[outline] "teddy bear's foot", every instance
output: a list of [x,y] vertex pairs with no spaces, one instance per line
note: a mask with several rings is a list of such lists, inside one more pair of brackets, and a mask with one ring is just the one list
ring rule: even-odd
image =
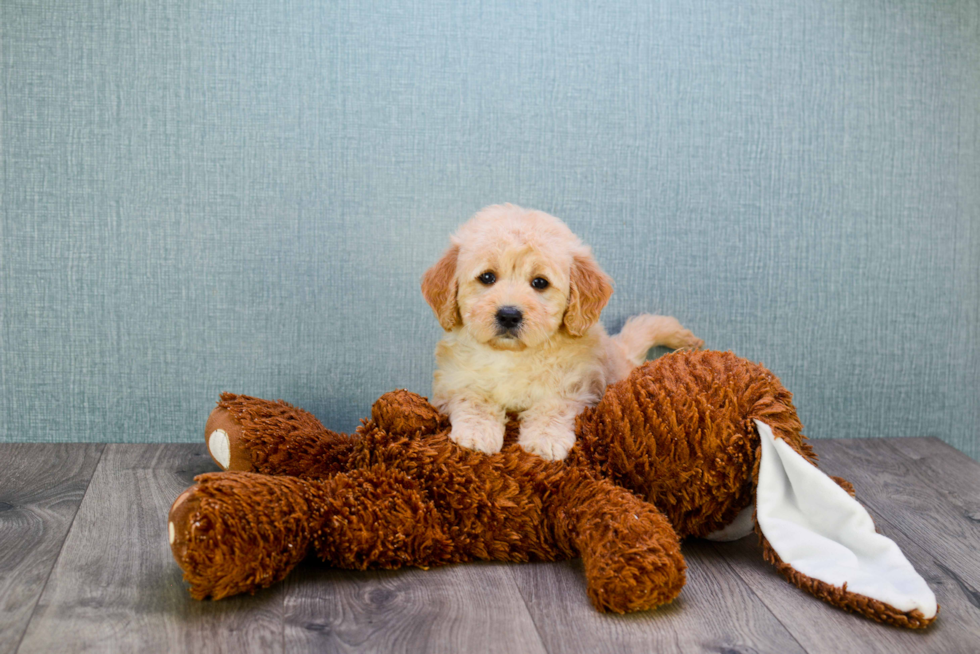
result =
[[223,470],[242,471],[248,472],[253,470],[251,454],[242,441],[242,426],[231,411],[224,407],[218,406],[212,411],[207,420],[205,428],[205,438],[208,450],[212,458]]
[[217,599],[266,587],[284,578],[309,551],[310,512],[304,497],[304,483],[295,479],[238,472],[199,475],[198,483],[185,491],[173,502],[168,519],[168,538],[173,556],[184,571],[184,578],[191,584],[190,593],[196,600],[210,597]]
[[328,477],[347,468],[350,455],[359,436],[339,434],[327,429],[310,413],[281,401],[272,401],[241,395],[223,393],[217,407],[211,412],[205,427],[205,440],[212,458],[224,470],[311,478]]
[[567,474],[562,484],[552,489],[548,510],[554,517],[553,529],[559,545],[571,556],[579,553],[584,563],[588,596],[597,610],[621,613],[651,609],[676,599],[686,581],[686,565],[680,551],[680,541],[676,532],[664,514],[652,504],[604,479]]
[[615,523],[607,520],[602,525],[594,524],[589,534],[590,542],[583,553],[589,599],[598,610],[620,613],[648,610],[670,602],[681,592],[686,580],[686,565],[680,551],[680,544],[675,532],[664,516],[652,507],[650,511],[626,516]]

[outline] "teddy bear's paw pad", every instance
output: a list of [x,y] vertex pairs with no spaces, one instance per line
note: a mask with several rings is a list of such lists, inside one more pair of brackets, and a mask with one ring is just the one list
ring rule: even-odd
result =
[[230,445],[226,431],[222,429],[215,429],[208,435],[208,449],[215,461],[226,471],[230,465]]
[[190,518],[199,505],[199,500],[196,496],[197,486],[192,486],[179,495],[174,501],[170,509],[168,517],[168,540],[173,555],[177,562],[181,563],[187,550],[189,540]]
[[211,457],[223,470],[246,471],[253,471],[251,456],[242,443],[241,435],[242,431],[241,425],[237,421],[231,411],[219,406],[212,411],[205,426],[205,440]]

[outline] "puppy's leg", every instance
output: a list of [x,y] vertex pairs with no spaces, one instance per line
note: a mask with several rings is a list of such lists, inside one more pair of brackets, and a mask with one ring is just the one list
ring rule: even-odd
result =
[[500,407],[484,399],[469,395],[459,394],[444,402],[440,408],[449,415],[452,428],[449,435],[450,439],[462,447],[490,454],[499,452],[503,445],[506,422],[506,412]]
[[676,318],[668,316],[659,316],[647,314],[642,314],[633,317],[628,320],[619,334],[611,338],[618,349],[634,367],[642,364],[646,357],[649,349],[655,346],[664,346],[674,349],[696,349],[702,347],[704,342],[682,326]]
[[575,443],[575,418],[586,406],[586,402],[557,398],[553,400],[540,402],[521,414],[521,426],[518,444],[525,450],[548,460],[563,460]]

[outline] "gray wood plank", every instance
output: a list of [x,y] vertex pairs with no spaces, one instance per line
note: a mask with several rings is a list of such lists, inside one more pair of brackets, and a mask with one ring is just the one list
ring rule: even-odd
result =
[[[728,564],[708,542],[692,540],[684,543],[683,552],[688,563],[687,584],[679,597],[672,603],[652,611],[623,615],[597,613],[588,600],[580,561],[516,566],[514,572],[537,629],[549,652],[627,653],[672,652],[771,652],[788,653],[805,651],[787,630],[731,569]],[[799,619],[806,619],[812,614],[804,610]]]
[[366,572],[329,569],[308,561],[286,580],[285,639],[287,651],[345,652],[466,653],[541,653],[545,650],[512,576],[514,564],[492,563],[473,563],[422,570],[417,568]]
[[103,444],[0,444],[0,459],[3,463],[0,472],[0,653],[13,652],[21,639],[64,541],[103,450]]
[[159,445],[107,445],[21,644],[19,652],[82,651],[111,652],[220,652],[274,652],[282,650],[282,589],[281,585],[255,595],[214,602],[192,601],[168,548],[166,520],[170,502],[188,485],[195,474],[215,469],[202,445]]
[[972,512],[965,517],[975,522],[980,522],[980,464],[962,452],[937,438],[896,438],[882,439],[887,446],[913,462],[918,473],[925,483],[943,493],[949,493],[960,498],[961,503],[974,505],[978,512]]

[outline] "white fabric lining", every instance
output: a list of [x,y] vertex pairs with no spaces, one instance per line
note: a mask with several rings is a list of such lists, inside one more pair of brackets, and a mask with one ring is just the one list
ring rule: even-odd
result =
[[781,560],[803,574],[837,587],[847,584],[847,590],[885,603],[904,613],[918,608],[927,619],[936,615],[937,603],[934,594],[893,541],[876,532],[873,521],[864,507],[832,480],[783,441],[775,439],[768,424],[755,420],[762,445],[762,451],[756,500],[759,527]]
[[713,532],[704,538],[708,540],[723,542],[738,540],[748,535],[753,532],[754,526],[752,518],[754,507],[751,504],[745,508],[734,518],[732,522],[720,529]]

